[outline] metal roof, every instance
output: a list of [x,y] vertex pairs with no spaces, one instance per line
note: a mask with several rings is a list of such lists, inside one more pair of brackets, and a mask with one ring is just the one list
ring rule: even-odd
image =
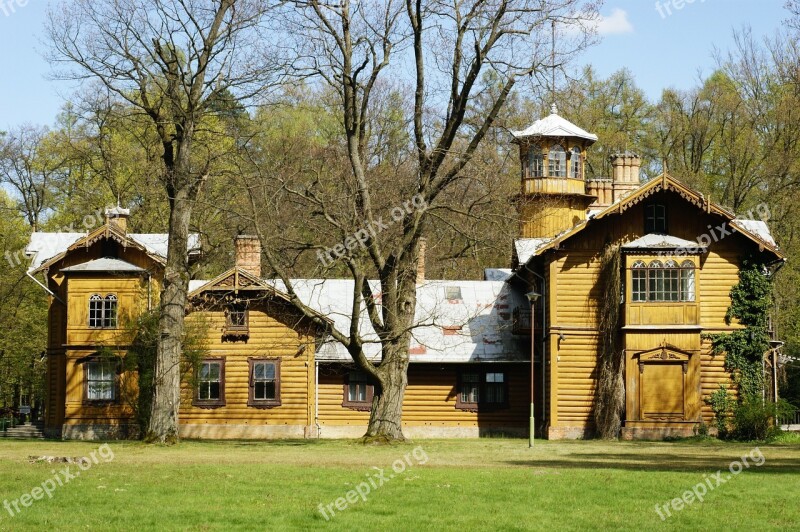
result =
[[108,257],[104,257],[61,269],[60,272],[119,272],[142,273],[146,272],[147,270],[120,259]]
[[[529,360],[529,337],[519,337],[512,334],[512,314],[516,307],[528,307],[529,303],[504,281],[466,281],[434,280],[423,283],[417,290],[416,326],[413,330],[410,351],[411,362],[432,363],[501,362]],[[300,299],[310,307],[332,320],[336,328],[346,334],[350,330],[353,287],[353,279],[298,279],[291,282]],[[360,333],[365,340],[364,350],[367,357],[376,361],[380,359],[381,345],[366,313],[366,309],[362,309],[359,326]],[[343,345],[330,338],[317,348],[317,358],[321,361],[350,361],[351,357]],[[274,280],[264,280],[280,290],[285,291],[284,283]],[[379,282],[371,281],[372,292],[380,297]],[[448,299],[454,292],[460,292],[461,299]]]
[[697,241],[691,241],[670,235],[664,234],[648,234],[627,243],[622,246],[623,249],[680,249],[704,251],[705,247],[701,246]]
[[[72,245],[82,238],[87,236],[87,233],[59,233],[33,232],[24,253],[32,259],[28,271],[33,271],[49,260],[63,253]],[[149,253],[166,259],[168,238],[168,234],[145,234],[127,233],[128,237],[146,249]],[[189,253],[200,251],[200,235],[192,232],[189,236]]]
[[512,135],[516,138],[541,137],[573,137],[585,139],[594,142],[598,140],[597,136],[588,132],[557,114],[557,110],[554,105],[551,114],[535,122],[526,129],[519,131],[512,131]]

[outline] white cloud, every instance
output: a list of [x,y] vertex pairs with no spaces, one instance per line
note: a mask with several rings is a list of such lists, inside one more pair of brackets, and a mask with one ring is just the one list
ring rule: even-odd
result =
[[600,15],[597,20],[593,21],[596,26],[597,31],[599,35],[604,35],[630,33],[634,30],[633,26],[629,20],[627,12],[619,8],[614,8],[609,16]]

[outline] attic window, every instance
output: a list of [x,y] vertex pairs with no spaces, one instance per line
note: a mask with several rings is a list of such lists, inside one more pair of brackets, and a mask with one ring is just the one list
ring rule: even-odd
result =
[[228,308],[226,318],[226,330],[244,331],[248,330],[248,311],[243,305],[233,305]]
[[445,296],[448,301],[459,301],[463,299],[462,296],[461,287],[455,286],[446,286],[445,289]]
[[662,204],[650,204],[645,206],[645,234],[667,234],[667,226],[666,207]]

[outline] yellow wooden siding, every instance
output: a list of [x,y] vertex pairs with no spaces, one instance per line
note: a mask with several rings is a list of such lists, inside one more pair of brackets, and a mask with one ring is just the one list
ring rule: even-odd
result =
[[[225,406],[211,408],[193,406],[192,401],[195,392],[186,381],[183,385],[180,417],[181,423],[284,425],[311,425],[314,383],[314,346],[313,339],[304,333],[296,331],[260,310],[250,309],[249,314],[249,338],[247,342],[222,342],[225,323],[224,312],[196,312],[190,315],[187,322],[206,331],[206,342],[207,356],[211,358],[220,357],[225,358]],[[248,406],[248,395],[250,382],[248,361],[249,357],[262,358],[280,358],[280,395],[281,405],[268,408],[259,408]]]
[[[456,409],[457,382],[460,369],[466,367],[454,365],[414,364],[409,367],[409,379],[403,403],[403,423],[408,426],[463,427],[527,427],[530,398],[529,364],[506,364],[491,366],[506,375],[509,406],[498,410],[472,412]],[[320,364],[319,419],[322,426],[366,426],[369,419],[369,412],[355,410],[342,406],[344,395],[345,369],[340,370],[328,364]]]

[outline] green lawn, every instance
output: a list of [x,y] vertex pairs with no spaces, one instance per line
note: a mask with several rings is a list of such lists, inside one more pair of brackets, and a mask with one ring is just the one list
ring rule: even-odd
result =
[[[372,447],[348,441],[185,442],[171,448],[123,442],[108,443],[114,458],[106,462],[97,442],[0,441],[0,503],[17,501],[19,514],[0,508],[1,530],[264,530],[287,529],[375,530],[576,529],[795,529],[800,527],[800,443],[760,445],[757,453],[754,445],[707,442],[539,442],[530,450],[526,440],[484,439],[479,440],[424,440],[396,446]],[[702,503],[696,501],[662,521],[654,509],[700,484],[713,485],[714,472],[730,475],[729,464],[745,455],[752,465],[706,493]],[[29,456],[87,457],[94,451],[98,461],[84,472],[70,464],[70,474],[81,473],[67,482],[61,472],[68,464],[31,463]],[[23,506],[20,497],[49,480],[52,494]],[[346,495],[357,486],[370,492],[363,501],[354,491],[348,504]],[[326,521],[318,505],[336,514]],[[64,485],[56,485],[54,470]]]

